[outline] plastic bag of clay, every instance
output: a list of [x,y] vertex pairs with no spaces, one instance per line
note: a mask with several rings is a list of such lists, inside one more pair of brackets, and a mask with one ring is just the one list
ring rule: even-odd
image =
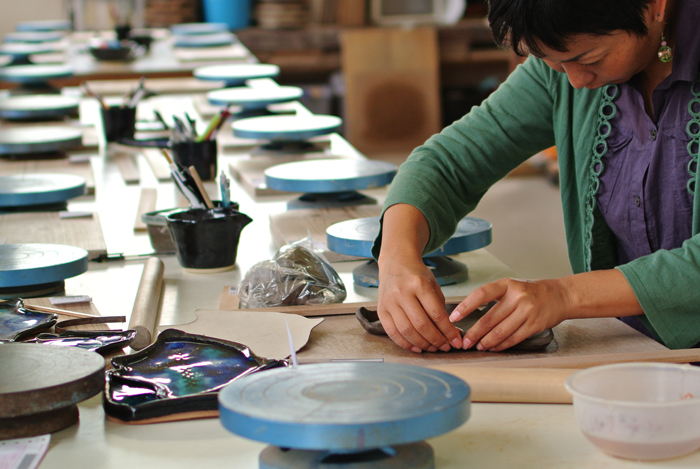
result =
[[245,309],[297,305],[306,305],[340,303],[346,298],[346,288],[337,273],[323,255],[315,250],[310,236],[299,241],[282,247],[272,259],[257,263],[247,271],[238,288],[241,309]]

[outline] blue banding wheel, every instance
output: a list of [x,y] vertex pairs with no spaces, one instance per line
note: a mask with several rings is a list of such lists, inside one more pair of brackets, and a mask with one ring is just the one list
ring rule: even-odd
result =
[[231,33],[225,32],[218,33],[195,35],[176,35],[174,38],[174,47],[189,47],[193,48],[204,47],[214,47],[228,45],[232,44],[234,41],[234,37]]
[[410,365],[365,363],[331,363],[304,365],[294,368],[279,368],[248,375],[227,385],[219,394],[220,419],[224,427],[236,435],[285,448],[320,450],[360,450],[416,442],[443,434],[460,426],[467,421],[470,413],[469,388],[465,382],[447,373]]
[[241,138],[280,141],[300,141],[335,132],[342,124],[342,119],[336,116],[322,115],[283,115],[279,116],[267,116],[244,119],[233,122],[232,127],[234,136]]
[[0,288],[30,286],[62,281],[86,272],[88,268],[88,254],[85,250],[72,246],[49,244],[9,244],[0,246]]
[[[329,250],[341,254],[367,258],[372,257],[371,248],[379,232],[380,225],[378,216],[344,221],[330,226],[327,230],[327,245]],[[472,217],[466,217],[460,221],[454,234],[441,248],[422,257],[447,256],[477,250],[490,244],[492,239],[492,225],[487,221]]]
[[67,31],[71,29],[71,22],[67,20],[40,20],[38,21],[30,21],[17,23],[15,29],[19,32],[34,31],[40,32]]
[[8,55],[17,58],[25,58],[33,54],[44,54],[57,52],[61,50],[52,44],[48,43],[40,43],[38,44],[10,42],[5,44],[0,44],[0,55]]
[[79,98],[60,95],[20,95],[13,96],[0,100],[0,118],[12,120],[33,119],[54,119],[63,117],[72,114],[77,114],[79,107]]
[[37,205],[47,205],[66,201],[72,198],[79,197],[85,193],[86,180],[78,176],[67,174],[46,174],[29,173],[4,176],[0,176],[0,207],[17,207]]
[[82,145],[82,130],[73,128],[65,127],[52,126],[38,127],[16,127],[0,130],[0,155],[15,154],[43,153],[48,152],[63,151]]
[[284,86],[276,87],[255,88],[247,87],[242,87],[228,88],[211,91],[207,93],[207,99],[211,104],[220,106],[235,105],[241,106],[245,109],[260,109],[272,104],[283,103],[297,100],[303,96],[303,89],[298,87]]
[[14,66],[0,67],[0,81],[14,82],[19,83],[43,83],[49,80],[68,77],[72,76],[73,72],[72,68],[67,65],[16,65]]
[[170,28],[171,32],[175,35],[195,35],[208,34],[220,32],[228,32],[228,23],[209,23],[205,22],[203,23],[183,23],[171,25]]
[[4,35],[2,40],[6,43],[39,43],[59,41],[65,36],[65,33],[58,31],[50,31],[46,32],[38,31],[25,31],[23,32],[11,32]]
[[200,67],[193,70],[193,76],[198,79],[209,81],[224,81],[227,87],[239,86],[244,85],[246,81],[251,79],[268,78],[276,77],[279,73],[279,66],[271,64],[230,64],[226,65],[216,65]]
[[361,190],[385,186],[391,183],[397,171],[396,165],[387,162],[370,160],[340,159],[330,159],[326,160],[298,161],[273,166],[264,171],[267,186],[272,189],[286,192],[327,193]]

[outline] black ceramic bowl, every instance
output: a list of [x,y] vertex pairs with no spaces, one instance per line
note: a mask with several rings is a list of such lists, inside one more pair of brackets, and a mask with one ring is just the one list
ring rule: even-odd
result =
[[141,46],[143,46],[146,51],[148,51],[154,39],[152,36],[148,35],[131,35],[130,34],[129,39],[134,42]]
[[135,44],[126,42],[118,42],[114,41],[98,46],[92,46],[88,48],[92,56],[101,61],[129,61],[135,59]]
[[187,271],[201,273],[210,273],[221,272],[233,269],[236,259],[239,239],[242,229],[253,220],[237,210],[237,204],[225,208],[203,209],[192,209],[170,213],[166,218],[176,249],[177,258],[181,266]]

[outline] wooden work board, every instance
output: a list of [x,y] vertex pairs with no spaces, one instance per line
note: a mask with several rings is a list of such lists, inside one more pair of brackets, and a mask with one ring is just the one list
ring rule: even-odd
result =
[[[387,336],[373,335],[365,331],[355,317],[354,311],[361,306],[376,310],[376,301],[369,302],[251,309],[251,311],[275,311],[312,317],[325,317],[324,321],[311,331],[307,345],[298,352],[298,360],[303,363],[326,362],[334,360],[355,360],[380,359],[385,362],[409,364],[423,366],[509,368],[582,368],[610,363],[634,361],[651,361],[681,363],[700,362],[700,349],[671,350],[614,318],[599,318],[568,320],[553,328],[554,340],[544,349],[539,351],[481,352],[474,350],[416,354],[399,348]],[[224,287],[221,298],[219,309],[238,309],[238,297],[232,294],[230,288]],[[460,301],[461,297],[450,297],[445,300],[451,303]]]
[[89,261],[107,253],[107,249],[98,215],[94,214],[90,217],[60,218],[59,212],[25,212],[0,215],[0,237],[6,244],[33,243],[43,243],[67,245],[81,248],[87,251]]
[[50,173],[69,174],[81,177],[86,180],[86,195],[94,195],[95,191],[95,183],[93,169],[89,158],[83,159],[76,161],[59,154],[59,156],[54,158],[38,159],[24,159],[20,158],[16,159],[0,158],[0,176],[7,176],[17,174]]
[[[326,231],[329,226],[347,220],[370,217],[378,217],[381,213],[382,207],[378,205],[358,205],[338,208],[300,209],[270,215],[270,228],[275,243],[278,248],[307,237],[310,232],[313,241],[326,243]],[[325,247],[322,252],[329,262],[354,261],[361,258],[336,253]]]

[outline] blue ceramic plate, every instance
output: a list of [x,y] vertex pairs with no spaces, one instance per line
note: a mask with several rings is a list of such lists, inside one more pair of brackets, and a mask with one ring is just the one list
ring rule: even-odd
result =
[[54,31],[67,31],[71,29],[71,22],[67,20],[41,20],[37,21],[30,21],[17,23],[15,29],[20,32],[31,31],[47,32]]
[[[340,222],[330,226],[326,231],[328,248],[333,252],[360,257],[371,257],[371,248],[375,239],[378,235],[380,226],[378,217],[368,217]],[[460,221],[454,234],[441,248],[425,255],[425,257],[447,256],[471,251],[482,248],[490,244],[492,239],[492,225],[487,221],[472,217],[466,217]]]
[[263,88],[240,87],[220,89],[212,91],[207,93],[207,99],[211,104],[223,106],[232,105],[238,105],[246,109],[259,109],[264,108],[269,105],[293,101],[303,97],[303,89],[298,87],[284,86],[277,87]]
[[173,329],[168,329],[160,333],[155,343],[135,354],[112,358],[113,369],[108,371],[104,405],[105,411],[110,418],[122,421],[138,421],[147,419],[166,418],[170,420],[187,419],[190,413],[211,412],[214,417],[218,408],[217,395],[221,388],[241,377],[260,371],[288,365],[287,361],[269,360],[257,356],[243,344],[187,333]]
[[324,115],[281,115],[279,116],[266,116],[243,119],[233,122],[232,127],[234,136],[241,138],[270,140],[275,141],[302,141],[313,137],[330,134],[338,130],[342,124],[342,119],[336,116]]
[[227,65],[216,65],[200,67],[193,70],[193,76],[199,79],[209,81],[224,81],[228,87],[245,85],[246,80],[262,78],[271,78],[277,76],[280,70],[277,65],[269,64],[229,64]]
[[171,32],[176,35],[195,35],[208,34],[220,32],[228,32],[228,25],[225,23],[182,23],[171,25],[170,28]]
[[0,118],[11,120],[28,120],[57,119],[70,115],[77,115],[79,107],[80,98],[60,95],[18,95],[0,99]]
[[57,315],[32,311],[22,308],[22,300],[9,300],[5,302],[0,302],[0,341],[15,341],[24,339],[54,326],[57,321]]
[[62,281],[86,272],[88,267],[88,254],[85,250],[72,246],[49,244],[29,244],[12,244],[0,245],[0,288],[30,286]]
[[65,65],[15,65],[15,66],[0,67],[0,81],[20,83],[43,83],[49,80],[70,77],[73,73],[72,67]]
[[226,386],[219,394],[220,418],[223,426],[236,435],[280,447],[310,450],[359,450],[416,442],[445,433],[462,425],[470,416],[470,388],[464,381],[448,373],[416,366],[399,364],[358,362],[354,363],[324,363],[305,365],[246,376]]
[[12,32],[5,34],[3,38],[5,43],[36,43],[53,42],[61,40],[65,35],[65,33],[57,31],[53,32],[42,32],[26,31],[24,32]]
[[229,45],[234,42],[234,37],[231,33],[223,32],[221,33],[217,33],[197,35],[174,36],[174,46],[177,47],[193,48],[208,47],[213,47]]

